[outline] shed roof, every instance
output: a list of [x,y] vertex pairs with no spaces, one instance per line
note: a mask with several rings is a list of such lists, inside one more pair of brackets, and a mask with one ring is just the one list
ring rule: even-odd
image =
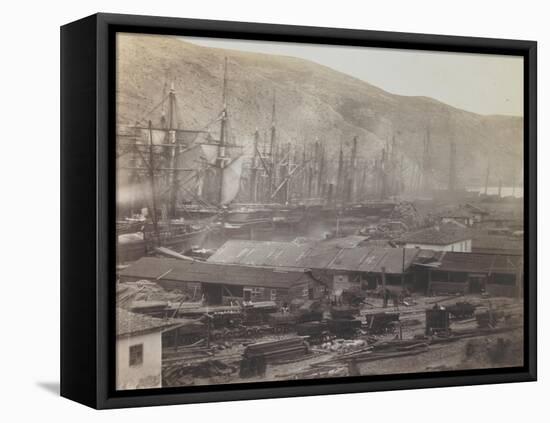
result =
[[178,319],[161,319],[148,316],[148,315],[130,312],[122,308],[117,308],[116,332],[117,336],[132,335],[136,335],[148,332],[157,331],[161,331],[170,327],[174,327],[185,324],[185,321],[181,321]]
[[477,253],[445,252],[441,258],[439,266],[437,268],[444,271],[467,272],[472,273],[476,272],[481,273],[502,273],[515,274],[521,265],[522,257],[515,255],[487,254]]
[[303,244],[299,245],[294,243],[288,242],[256,241],[242,240],[229,240],[222,245],[208,260],[210,262],[233,264],[243,264],[255,266],[265,266],[269,265],[276,266],[287,265],[287,263],[292,263],[292,257],[296,258],[307,248],[307,244]]
[[416,257],[419,253],[421,249],[394,248],[384,249],[378,248],[373,250],[369,256],[359,265],[359,270],[365,272],[370,272],[381,273],[383,267],[386,274],[401,274],[409,268]]
[[516,238],[512,238],[508,236],[494,235],[475,235],[472,241],[472,249],[482,249],[505,250],[516,250],[519,252],[523,251],[524,245],[523,239]]
[[257,241],[248,241],[232,240],[226,242],[216,253],[209,258],[207,262],[218,263],[232,263],[244,265],[250,265],[323,270],[339,270],[369,272],[381,272],[383,266],[386,273],[402,273],[403,268],[408,269],[414,259],[419,253],[420,249],[387,248],[375,246],[369,246],[350,248],[340,248],[338,243],[329,243],[323,242],[301,245],[297,245],[293,243],[277,243]]
[[349,235],[349,236],[321,241],[322,245],[329,245],[334,246],[338,248],[355,248],[361,246],[369,240],[369,236],[355,235]]
[[187,282],[214,283],[229,285],[264,287],[277,288],[289,288],[293,285],[312,280],[312,278],[304,269],[279,267],[277,268],[223,264],[197,261],[193,262],[169,258],[142,257],[120,273],[121,277],[144,278],[144,274],[152,275],[157,280],[161,281],[165,280]]
[[404,235],[396,242],[403,243],[413,243],[433,245],[448,245],[453,243],[467,240],[472,238],[470,232],[466,229],[452,223],[448,223],[419,230]]

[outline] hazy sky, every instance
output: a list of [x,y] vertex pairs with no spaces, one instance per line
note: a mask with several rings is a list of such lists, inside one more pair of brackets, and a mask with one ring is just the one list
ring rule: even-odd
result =
[[481,114],[498,114],[523,116],[523,57],[453,53],[431,52],[406,50],[318,45],[189,37],[181,37],[187,41],[205,46],[299,57],[325,65],[363,80],[392,93],[409,96],[424,96],[431,97],[455,107]]

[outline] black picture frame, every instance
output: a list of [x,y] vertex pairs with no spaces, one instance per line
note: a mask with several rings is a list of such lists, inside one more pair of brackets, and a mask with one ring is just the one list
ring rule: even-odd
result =
[[[97,409],[329,394],[532,381],[537,378],[536,265],[536,150],[537,128],[537,46],[535,41],[524,41],[342,29],[109,14],[99,13],[61,27],[61,395]],[[114,37],[117,32],[129,32],[312,43],[440,51],[519,55],[524,57],[524,162],[526,236],[524,249],[526,258],[524,295],[525,307],[524,366],[520,368],[474,370],[292,381],[120,391],[114,390],[115,258],[115,189],[114,185],[115,147]]]

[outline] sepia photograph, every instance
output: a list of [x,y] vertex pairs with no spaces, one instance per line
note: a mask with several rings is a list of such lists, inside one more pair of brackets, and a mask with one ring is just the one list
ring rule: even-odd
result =
[[116,390],[126,390],[422,373],[522,367],[524,363],[524,60],[522,56],[262,41],[117,32],[116,45]]

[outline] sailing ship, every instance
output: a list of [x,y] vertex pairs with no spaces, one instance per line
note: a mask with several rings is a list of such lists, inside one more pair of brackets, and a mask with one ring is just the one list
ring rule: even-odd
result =
[[257,232],[286,230],[294,234],[299,226],[315,221],[346,219],[360,219],[366,217],[390,215],[395,203],[389,198],[403,189],[395,154],[395,139],[382,150],[380,157],[373,160],[358,157],[358,138],[354,136],[350,153],[345,153],[342,143],[334,161],[325,143],[317,139],[312,143],[283,142],[278,135],[276,112],[276,97],[274,93],[270,127],[262,142],[259,129],[255,130],[252,154],[243,155],[243,146],[231,142],[228,132],[227,62],[224,58],[221,112],[203,129],[181,128],[177,120],[178,103],[173,83],[168,91],[166,83],[161,101],[134,125],[118,125],[117,202],[118,261],[123,262],[134,260],[161,247],[167,247],[183,253],[195,246],[202,246],[214,235],[224,238],[243,237],[253,238]]
[[[226,206],[231,203],[238,193],[244,157],[239,146],[228,143],[227,132],[227,58],[224,64],[222,111],[214,121],[220,124],[219,138],[215,139],[209,130],[192,130],[179,128],[176,119],[177,100],[173,83],[169,92],[153,110],[161,109],[160,122],[155,125],[149,119],[147,125],[139,124],[118,128],[119,147],[117,169],[118,173],[117,206],[117,228],[122,228],[118,234],[117,255],[119,262],[131,261],[151,252],[158,247],[167,247],[183,252],[193,247],[202,245],[211,233],[219,229],[220,219]],[[131,233],[124,229],[131,220],[138,220],[142,225],[139,231]]]

